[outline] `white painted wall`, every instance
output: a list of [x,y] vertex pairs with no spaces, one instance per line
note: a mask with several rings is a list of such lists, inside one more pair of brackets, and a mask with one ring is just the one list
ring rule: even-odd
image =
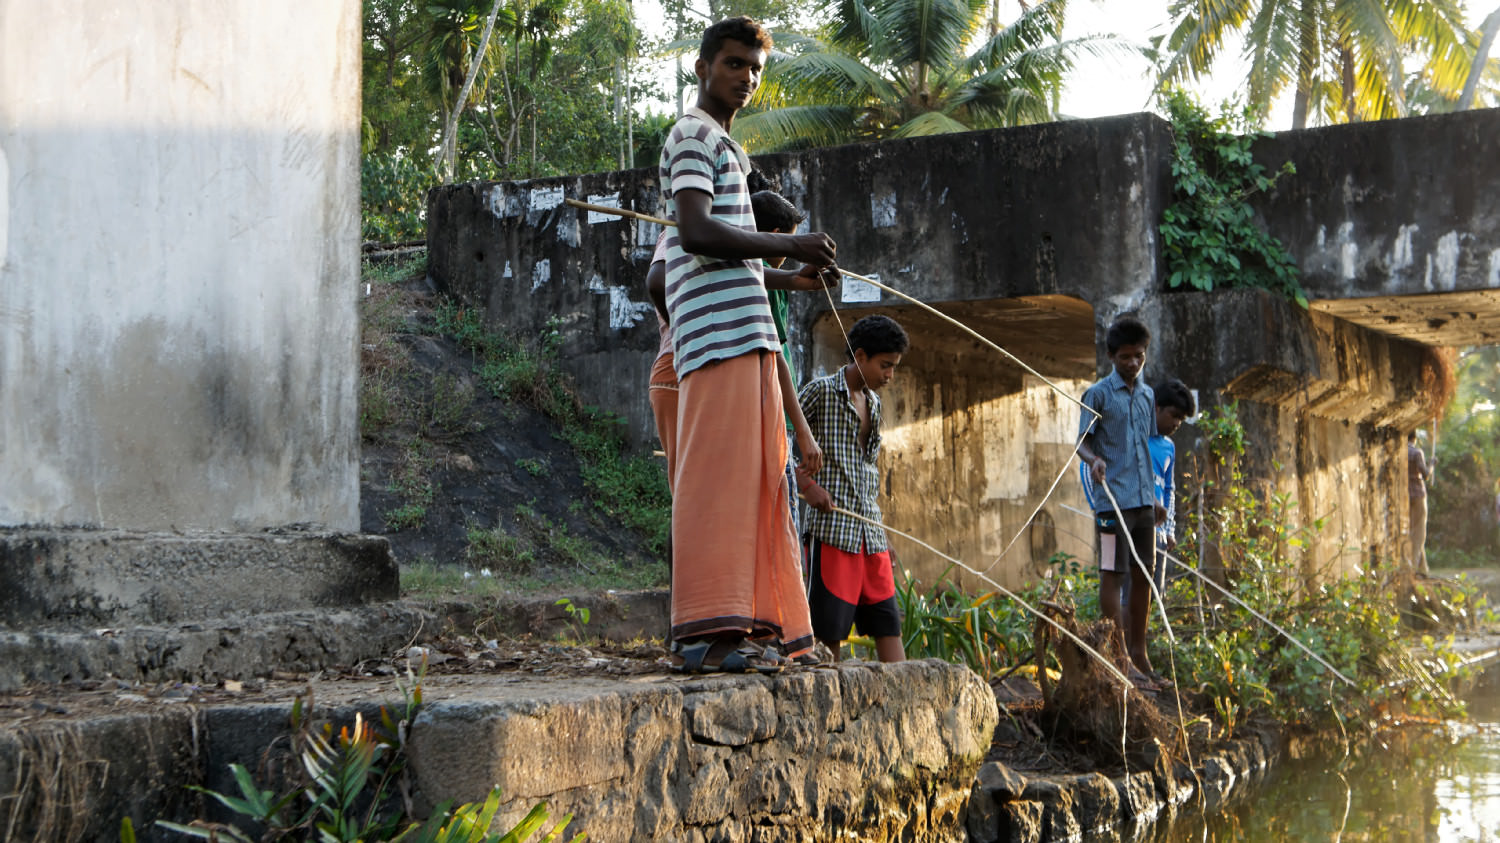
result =
[[0,524],[239,530],[306,522],[346,531],[358,528],[357,331],[360,6],[356,0],[109,3],[101,0],[0,1]]

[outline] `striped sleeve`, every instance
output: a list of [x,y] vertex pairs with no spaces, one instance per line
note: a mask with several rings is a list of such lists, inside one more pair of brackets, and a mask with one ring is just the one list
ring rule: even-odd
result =
[[666,152],[671,189],[674,194],[687,189],[699,190],[712,196],[715,192],[715,150],[710,146],[707,128],[694,121],[699,130],[691,133],[681,131],[684,126],[680,122]]

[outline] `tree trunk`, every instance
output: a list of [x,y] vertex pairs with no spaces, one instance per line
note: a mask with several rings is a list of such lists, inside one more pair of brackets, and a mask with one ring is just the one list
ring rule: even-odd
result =
[[1473,107],[1479,81],[1488,62],[1488,55],[1500,27],[1500,7],[1487,16],[1481,27],[1481,41],[1479,45],[1457,106],[1458,110],[1467,110]]
[[485,56],[496,19],[504,0],[495,0],[486,21],[479,46],[472,59],[466,76],[445,125],[439,168],[445,182],[451,183],[454,177],[456,162],[456,139],[459,118]]
[[1300,129],[1306,126],[1307,117],[1313,84],[1313,77],[1317,64],[1319,34],[1316,28],[1304,21],[1299,36],[1296,93],[1294,98],[1293,129]]

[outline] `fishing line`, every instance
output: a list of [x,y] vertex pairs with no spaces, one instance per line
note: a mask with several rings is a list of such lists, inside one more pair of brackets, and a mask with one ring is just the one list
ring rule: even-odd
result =
[[1098,660],[1111,673],[1127,687],[1133,687],[1133,683],[1108,659],[1073,633],[1033,606],[1023,598],[1001,585],[983,572],[940,550],[908,533],[845,509],[835,506],[833,511],[891,532],[917,544],[943,559],[977,576],[1029,612],[1052,626]]

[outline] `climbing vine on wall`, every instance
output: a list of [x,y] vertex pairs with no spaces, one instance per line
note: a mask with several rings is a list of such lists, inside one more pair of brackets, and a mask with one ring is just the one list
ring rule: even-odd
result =
[[1307,304],[1296,265],[1279,240],[1257,225],[1248,199],[1255,194],[1269,190],[1281,176],[1296,172],[1289,160],[1274,172],[1255,162],[1250,149],[1255,141],[1267,134],[1253,129],[1255,113],[1247,107],[1215,118],[1184,92],[1172,91],[1164,97],[1174,131],[1173,202],[1164,213],[1159,229],[1167,262],[1169,287],[1205,290],[1238,287],[1258,287],[1281,293],[1305,308]]

